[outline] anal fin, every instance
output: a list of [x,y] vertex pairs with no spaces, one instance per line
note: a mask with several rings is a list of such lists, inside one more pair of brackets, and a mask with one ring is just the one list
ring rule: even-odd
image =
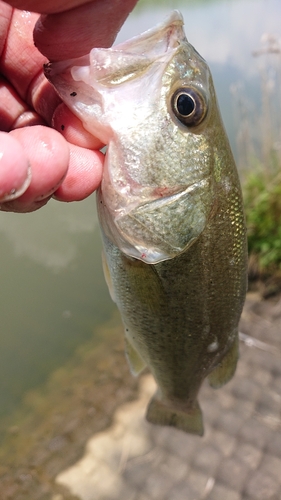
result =
[[129,340],[125,336],[125,351],[131,372],[134,376],[138,376],[144,369],[146,366],[145,362],[143,360],[137,351],[132,345]]
[[214,388],[219,388],[228,382],[233,376],[235,372],[238,359],[239,355],[239,340],[237,335],[231,347],[222,360],[214,370],[209,374],[208,379],[210,385]]

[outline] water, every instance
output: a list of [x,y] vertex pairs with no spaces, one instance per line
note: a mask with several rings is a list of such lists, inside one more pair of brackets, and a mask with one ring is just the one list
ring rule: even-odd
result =
[[73,352],[77,346],[91,336],[95,325],[100,324],[111,315],[112,307],[104,282],[100,262],[101,249],[95,209],[95,201],[92,197],[83,203],[66,205],[53,201],[39,212],[26,215],[8,214],[1,214],[0,222],[1,240],[1,338],[0,363],[0,415],[6,414],[19,404],[25,391],[44,382],[51,371],[65,361]]
[[[0,213],[1,253],[0,274],[1,278],[0,305],[1,331],[0,329],[0,429],[8,423],[12,425],[24,406],[23,402],[32,389],[43,393],[47,382],[58,369],[63,368],[74,358],[77,348],[85,346],[96,337],[101,343],[101,334],[97,335],[98,326],[106,324],[116,310],[110,299],[102,276],[100,255],[101,247],[94,200],[92,195],[87,201],[65,205],[52,200],[40,212],[24,215]],[[277,0],[229,0],[225,1],[195,3],[167,1],[161,6],[141,1],[139,6],[131,15],[118,36],[118,41],[124,40],[152,26],[163,19],[174,8],[178,8],[184,15],[188,39],[208,62],[212,71],[225,124],[234,150],[237,156],[237,131],[239,127],[239,110],[235,108],[231,88],[242,88],[243,98],[255,101],[259,107],[260,78],[259,65],[252,55],[253,51],[261,47],[261,37],[265,32],[280,37],[281,3]],[[104,334],[104,341],[110,346],[110,337]],[[51,391],[56,392],[55,383]],[[91,368],[95,374],[95,365]]]

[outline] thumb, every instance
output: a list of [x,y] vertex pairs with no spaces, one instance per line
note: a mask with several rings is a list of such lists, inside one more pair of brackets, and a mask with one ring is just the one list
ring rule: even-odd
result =
[[34,42],[39,51],[51,61],[69,59],[79,57],[88,53],[94,47],[108,47],[112,45],[122,25],[130,12],[138,1],[136,0],[95,0],[79,7],[61,13],[42,16],[38,19],[34,31]]

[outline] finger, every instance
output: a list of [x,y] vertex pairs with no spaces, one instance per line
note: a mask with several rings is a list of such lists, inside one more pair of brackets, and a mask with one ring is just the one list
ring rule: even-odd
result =
[[48,2],[45,0],[4,0],[10,5],[19,9],[42,13],[50,13],[61,12],[84,4],[86,0],[48,0]]
[[0,202],[4,202],[9,201],[18,197],[25,192],[31,181],[31,173],[29,165],[29,161],[21,144],[13,137],[9,133],[0,132]]
[[[33,42],[32,31],[38,15],[25,12],[13,11],[0,0],[0,39],[6,40],[2,53],[0,61],[0,72],[5,76],[0,83],[0,108],[1,130],[9,130],[14,127],[37,124],[46,122],[50,124],[53,111],[57,105],[61,102],[55,91],[52,87],[46,80],[43,74],[42,65],[46,60],[34,46]],[[35,110],[34,115],[29,114]],[[6,8],[10,9],[8,13]]]
[[32,84],[33,80],[38,74],[42,74],[42,67],[46,59],[34,46],[32,34],[35,23],[38,18],[38,14],[14,10],[12,14],[8,31],[6,35],[6,42],[2,52],[0,63],[0,70],[24,101],[28,101],[29,88]]
[[0,1],[0,53],[1,55],[6,42],[6,38],[8,30],[10,25],[13,9],[3,1]]
[[0,77],[0,126],[2,131],[9,131],[16,128],[32,125],[44,124],[44,120],[20,98],[11,85],[7,81],[6,79]]
[[104,145],[101,141],[92,135],[83,127],[82,123],[69,109],[66,105],[62,103],[55,110],[53,117],[52,124],[55,129],[61,132],[65,139],[69,142],[88,149],[97,150],[101,149]]
[[54,192],[54,198],[60,201],[70,202],[73,201],[79,201],[85,198],[94,192],[98,187],[101,181],[104,156],[101,152],[88,150],[77,146],[70,146],[70,157],[69,168],[66,176],[59,188]]
[[61,60],[78,57],[87,53],[94,47],[110,47],[114,41],[117,34],[129,13],[133,8],[138,0],[97,0],[60,14],[52,14],[45,16],[41,16],[38,20],[34,32],[34,41],[37,48],[50,60]]
[[10,132],[10,136],[18,141],[21,145],[23,149],[31,170],[31,181],[29,186],[26,190],[23,195],[12,201],[1,203],[1,210],[6,210],[18,212],[30,212],[44,205],[56,190],[65,176],[69,165],[69,147],[67,143],[57,131],[43,126],[35,126],[18,129]]

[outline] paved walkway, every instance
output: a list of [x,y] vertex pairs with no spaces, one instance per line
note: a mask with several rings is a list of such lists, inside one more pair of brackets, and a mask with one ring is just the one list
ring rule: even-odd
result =
[[[171,428],[162,428],[148,424],[144,418],[146,405],[155,389],[154,381],[149,374],[141,379],[139,397],[136,401],[123,405],[116,411],[112,427],[94,436],[88,441],[84,457],[72,467],[59,474],[56,481],[82,500],[281,500],[281,301],[264,305],[249,294],[240,325],[242,333],[240,347],[241,354],[236,375],[224,388],[215,391],[205,383],[201,390],[199,399],[204,416],[205,434],[203,438],[186,434]],[[253,335],[253,325],[256,339],[249,338],[247,334]]]

